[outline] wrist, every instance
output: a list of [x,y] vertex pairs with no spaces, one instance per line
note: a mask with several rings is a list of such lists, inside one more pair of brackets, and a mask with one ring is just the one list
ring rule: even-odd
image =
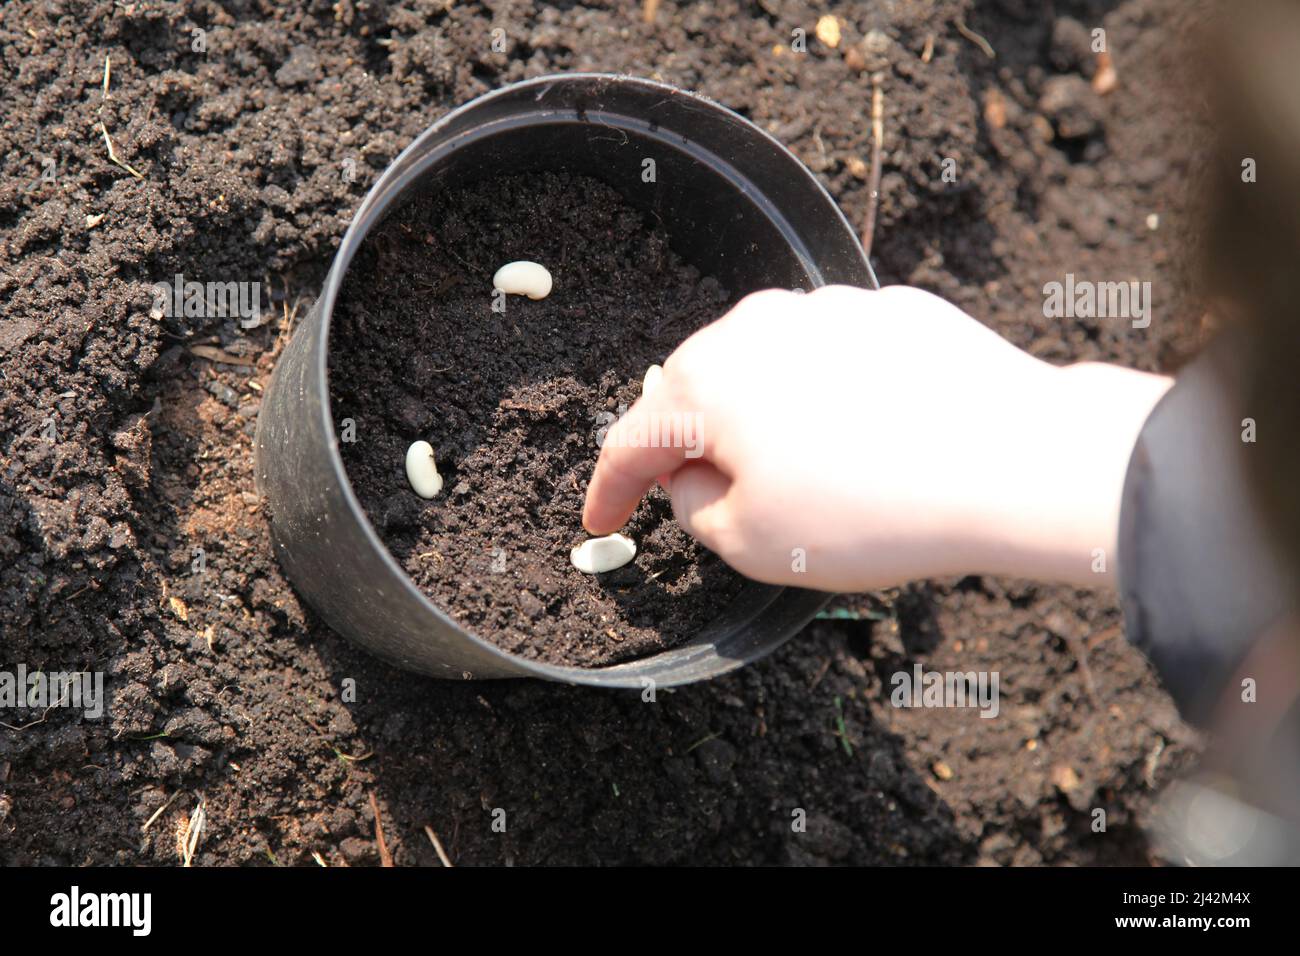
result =
[[1046,387],[1034,390],[1033,407],[1024,409],[1021,428],[1004,430],[1009,444],[1002,459],[1009,464],[975,520],[978,559],[983,572],[1093,586],[1114,586],[1119,515],[1123,486],[1133,448],[1151,410],[1172,384],[1170,378],[1098,363],[1083,363],[1062,368],[1044,368]]

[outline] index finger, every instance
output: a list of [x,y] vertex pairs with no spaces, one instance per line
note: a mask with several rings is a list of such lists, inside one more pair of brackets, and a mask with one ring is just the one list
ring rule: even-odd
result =
[[590,533],[600,535],[611,533],[624,525],[658,477],[674,472],[687,461],[702,458],[704,450],[703,419],[699,412],[684,410],[678,395],[672,387],[669,374],[651,394],[642,396],[607,432],[588,490],[583,515],[583,524]]

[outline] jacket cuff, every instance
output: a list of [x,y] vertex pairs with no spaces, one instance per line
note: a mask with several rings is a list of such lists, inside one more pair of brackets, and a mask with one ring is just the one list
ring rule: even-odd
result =
[[1240,362],[1230,339],[1222,336],[1180,374],[1172,387],[1152,411],[1136,443],[1126,475],[1120,513],[1118,568],[1121,602],[1128,639],[1150,658],[1186,720],[1207,725],[1227,685],[1257,638],[1288,609],[1287,589],[1250,498],[1243,463],[1254,444],[1243,439],[1244,419],[1255,417],[1243,409]]

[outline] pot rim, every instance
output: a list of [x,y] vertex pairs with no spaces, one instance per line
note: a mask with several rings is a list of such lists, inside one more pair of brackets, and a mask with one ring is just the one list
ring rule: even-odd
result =
[[[655,686],[675,686],[727,673],[748,663],[753,658],[721,658],[715,647],[692,639],[673,648],[605,667],[582,667],[549,663],[512,654],[454,619],[413,581],[377,532],[352,487],[341,455],[329,395],[330,326],[344,277],[365,237],[406,189],[418,181],[441,156],[425,145],[464,115],[502,97],[517,97],[521,90],[537,89],[535,100],[540,104],[550,89],[559,84],[601,82],[636,85],[668,97],[691,99],[712,110],[719,110],[760,134],[768,147],[784,155],[824,197],[827,209],[833,211],[844,228],[857,235],[833,198],[805,165],[775,137],[729,108],[705,96],[669,84],[630,75],[593,72],[551,74],[503,86],[461,104],[431,124],[394,158],[369,190],[352,219],[334,255],[320,298],[316,301],[323,344],[313,374],[324,398],[319,404],[319,424],[332,439],[328,444],[331,475],[342,491],[349,510],[359,520],[366,542],[379,553],[383,564],[425,611],[431,613],[440,623],[460,633],[503,666],[529,676],[572,684],[640,688],[650,679],[640,672],[650,662],[661,663],[674,656],[683,662],[694,654],[719,658],[708,676],[653,679]],[[829,593],[772,585],[772,597],[754,612],[753,619],[768,611],[779,600],[804,599],[788,609],[809,619],[832,597]],[[861,257],[874,288],[880,287],[867,256]],[[566,107],[555,115],[573,112]]]

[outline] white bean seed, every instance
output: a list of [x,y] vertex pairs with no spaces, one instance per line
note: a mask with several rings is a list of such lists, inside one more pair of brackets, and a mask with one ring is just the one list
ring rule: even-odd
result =
[[652,364],[647,370],[643,378],[642,391],[642,396],[648,396],[659,384],[663,376],[663,368],[657,364]]
[[443,486],[443,477],[437,472],[433,448],[426,441],[416,441],[410,445],[406,454],[405,463],[407,477],[414,491],[423,498],[431,499],[439,494]]
[[604,537],[588,539],[578,546],[571,549],[571,564],[580,571],[590,574],[604,573],[626,565],[633,560],[636,554],[636,544],[629,538],[618,532]]
[[552,290],[552,277],[548,270],[540,264],[532,261],[521,260],[508,263],[497,270],[493,278],[494,287],[508,294],[524,295],[534,300],[546,298]]

